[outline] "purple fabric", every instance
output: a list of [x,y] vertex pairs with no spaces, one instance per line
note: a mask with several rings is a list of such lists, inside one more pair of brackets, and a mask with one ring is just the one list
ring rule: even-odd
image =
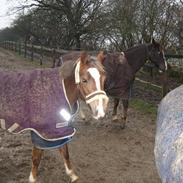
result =
[[16,71],[16,72],[0,70],[0,119],[5,119],[5,128],[8,129],[16,122],[20,126],[15,129],[12,133],[18,133],[25,129],[29,129],[33,130],[42,138],[49,140],[53,140],[60,139],[73,136],[76,130],[73,127],[67,126],[56,128],[56,124],[58,123],[62,125],[65,121],[59,113],[60,110],[64,108],[70,111],[69,106],[65,97],[61,79],[59,71],[59,68],[54,68],[50,69],[39,69],[28,71]]

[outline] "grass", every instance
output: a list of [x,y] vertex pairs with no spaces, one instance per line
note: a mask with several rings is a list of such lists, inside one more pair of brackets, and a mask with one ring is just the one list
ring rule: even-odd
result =
[[26,61],[27,63],[27,65],[31,65],[37,68],[45,68],[53,66],[51,65],[53,64],[48,62],[47,60],[45,63],[43,58],[43,65],[40,65],[40,61],[36,59],[33,60],[35,61],[31,61],[31,59],[27,56],[25,59],[24,55],[21,54],[20,56],[17,52],[12,52],[16,57]]
[[177,78],[182,78],[183,77],[183,73],[182,68],[172,68],[174,69],[170,69],[168,72],[168,76],[170,77]]
[[157,109],[157,107],[156,106],[141,99],[135,98],[137,99],[132,99],[130,102],[130,107],[134,108],[134,109],[139,111],[145,114],[147,114],[156,115]]

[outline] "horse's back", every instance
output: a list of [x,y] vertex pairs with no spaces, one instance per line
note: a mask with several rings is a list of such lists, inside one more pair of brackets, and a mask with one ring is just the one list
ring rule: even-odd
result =
[[162,101],[158,109],[157,126],[155,145],[155,150],[154,150],[157,169],[163,183],[182,183],[183,181],[183,85],[168,93]]
[[133,83],[134,75],[135,75],[133,72],[131,67],[125,57],[125,56],[120,53],[115,53],[111,54],[108,54],[105,59],[103,64],[107,74],[107,78],[105,84],[105,91],[106,91],[108,95],[115,97],[124,99],[128,99],[130,95],[130,88],[132,81]]

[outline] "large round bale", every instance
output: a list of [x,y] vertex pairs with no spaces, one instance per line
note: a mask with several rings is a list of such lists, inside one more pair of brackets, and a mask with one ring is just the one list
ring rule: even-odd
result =
[[183,85],[181,85],[181,86],[175,89],[165,96],[160,105],[158,109],[157,124],[156,136],[155,143],[155,149],[154,149],[156,165],[160,176],[163,183],[183,183]]

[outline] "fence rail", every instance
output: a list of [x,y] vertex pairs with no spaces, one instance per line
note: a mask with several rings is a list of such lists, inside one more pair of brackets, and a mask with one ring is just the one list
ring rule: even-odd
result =
[[4,42],[0,42],[0,47],[17,52],[19,55],[23,55],[26,58],[30,58],[32,62],[34,60],[39,60],[41,66],[43,63],[43,56],[47,56],[52,58],[53,60],[53,66],[55,63],[56,59],[57,59],[62,55],[68,52],[67,50],[51,48],[26,43],[9,41],[2,41]]

